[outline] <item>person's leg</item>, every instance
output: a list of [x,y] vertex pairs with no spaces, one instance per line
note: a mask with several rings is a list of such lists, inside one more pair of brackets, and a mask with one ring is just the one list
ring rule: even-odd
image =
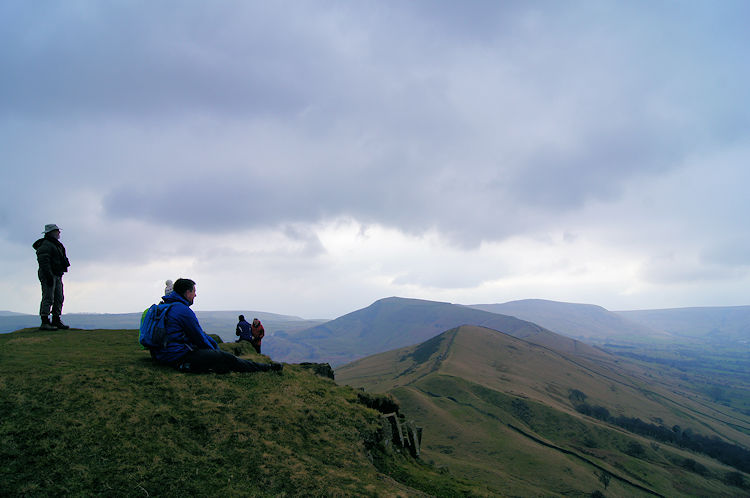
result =
[[62,277],[54,276],[54,290],[52,311],[52,315],[57,316],[61,316],[64,298],[64,294],[63,287]]
[[255,341],[251,341],[251,343],[253,347],[258,354],[261,354],[261,347],[260,343]]
[[41,329],[54,330],[57,328],[51,325],[49,317],[51,309],[53,305],[54,297],[54,281],[53,279],[51,286],[39,270],[38,275],[40,282],[42,295],[40,305],[40,310],[39,312],[42,324]]
[[254,372],[274,370],[281,370],[281,365],[277,363],[269,364],[263,364],[241,359],[227,352],[215,350],[201,349],[186,353],[179,362],[178,369],[184,371],[198,373],[214,372],[219,373],[227,373],[231,371],[238,372]]
[[62,277],[56,277],[54,279],[54,290],[52,310],[52,325],[62,329],[69,329],[69,326],[65,325],[61,320],[61,316],[64,298]]

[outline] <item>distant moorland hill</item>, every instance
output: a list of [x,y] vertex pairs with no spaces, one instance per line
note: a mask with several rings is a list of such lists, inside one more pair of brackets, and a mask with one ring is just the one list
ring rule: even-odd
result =
[[499,330],[514,336],[524,338],[528,341],[567,351],[577,351],[582,354],[599,355],[599,351],[583,343],[551,332],[535,324],[514,317],[488,312],[450,303],[392,297],[379,300],[367,307],[314,327],[281,336],[277,334],[266,346],[270,354],[291,361],[326,361],[335,366],[372,354],[422,342],[448,329],[465,324],[478,325]]
[[509,315],[538,324],[554,332],[593,344],[612,342],[621,344],[628,343],[653,343],[662,344],[666,342],[678,343],[687,340],[696,340],[701,342],[750,344],[750,306],[703,307],[623,311],[610,311],[595,305],[558,302],[538,299],[527,299],[503,303],[471,305],[472,308]]
[[[205,331],[218,335],[225,341],[235,341],[234,330],[238,313],[261,318],[267,331],[263,349],[283,361],[320,361],[340,365],[368,355],[419,343],[453,327],[468,324],[488,327],[519,337],[533,337],[532,342],[593,355],[600,355],[602,350],[589,347],[593,345],[624,358],[647,362],[642,368],[659,365],[682,370],[689,376],[699,373],[703,391],[741,410],[750,412],[750,401],[745,402],[740,391],[750,384],[750,307],[725,307],[611,312],[596,305],[565,303],[533,299],[506,303],[465,306],[448,303],[392,297],[380,300],[367,307],[332,320],[314,320],[259,311],[196,311]],[[140,313],[119,314],[65,314],[65,321],[75,328],[90,329],[132,329],[138,326]],[[39,319],[35,316],[4,312],[0,316],[0,333],[36,326]],[[733,373],[729,378],[723,375],[727,369]]]
[[667,340],[671,337],[661,329],[650,326],[648,320],[634,321],[597,305],[568,303],[536,299],[529,299],[497,304],[484,304],[474,305],[470,307],[490,312],[509,315],[538,324],[554,332],[590,343],[601,343],[611,340]]
[[0,310],[0,317],[5,316],[15,316],[24,315],[21,313],[14,312],[12,311],[4,310]]
[[424,456],[513,496],[587,495],[610,496],[737,496],[750,492],[747,486],[750,467],[750,417],[713,403],[696,393],[679,392],[684,387],[655,384],[645,371],[640,376],[619,368],[607,356],[601,364],[596,357],[583,357],[573,352],[562,352],[484,327],[460,326],[420,344],[360,359],[337,369],[337,382],[376,391],[388,391],[432,432],[423,445]]
[[661,330],[682,338],[699,339],[716,343],[733,343],[750,344],[750,306],[735,306],[733,307],[699,307],[655,310],[618,311],[617,314],[630,321]]
[[[311,320],[293,316],[257,311],[199,311],[195,311],[204,330],[208,333],[219,335],[224,341],[232,341],[236,339],[235,332],[238,315],[243,314],[250,320],[254,317],[258,317],[263,323],[267,334],[272,335],[277,332],[289,333],[308,328],[325,322],[328,320]],[[109,329],[118,330],[138,328],[142,312],[136,313],[105,314],[87,313],[73,313],[64,315],[64,321],[71,327],[82,329]],[[6,312],[8,314],[0,314],[0,333],[10,332],[39,325],[39,317],[34,315]]]

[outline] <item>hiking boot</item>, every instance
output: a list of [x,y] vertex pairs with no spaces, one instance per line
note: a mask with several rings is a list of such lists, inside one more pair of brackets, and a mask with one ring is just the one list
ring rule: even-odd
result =
[[280,372],[283,370],[283,364],[275,362],[271,362],[269,370],[273,371]]
[[57,327],[56,327],[50,323],[49,317],[42,316],[41,319],[41,326],[38,328],[41,330],[57,330]]
[[52,326],[57,327],[55,328],[65,330],[70,328],[69,326],[64,324],[61,320],[59,316],[53,316],[52,322]]

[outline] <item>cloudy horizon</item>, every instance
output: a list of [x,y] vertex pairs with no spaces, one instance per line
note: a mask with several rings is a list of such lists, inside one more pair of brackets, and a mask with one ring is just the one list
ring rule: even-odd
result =
[[750,37],[745,27],[750,11],[748,2],[543,1],[473,2],[427,1],[137,2],[8,2],[0,3],[0,67],[0,158],[3,174],[0,204],[0,309],[36,314],[40,295],[33,244],[47,222],[59,224],[72,267],[65,276],[65,312],[134,312],[159,299],[166,278],[189,277],[197,282],[196,310],[250,309],[313,318],[334,318],[391,295],[475,305],[533,298],[595,304],[613,310],[745,305],[750,279],[750,238],[745,227],[750,211],[745,190],[750,183],[750,66],[743,60]]

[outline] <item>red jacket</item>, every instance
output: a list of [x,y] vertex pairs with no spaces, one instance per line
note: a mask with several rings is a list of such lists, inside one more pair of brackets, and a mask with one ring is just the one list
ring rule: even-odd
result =
[[254,320],[251,325],[251,333],[255,343],[260,344],[262,339],[265,334],[264,328],[262,324],[259,320]]

